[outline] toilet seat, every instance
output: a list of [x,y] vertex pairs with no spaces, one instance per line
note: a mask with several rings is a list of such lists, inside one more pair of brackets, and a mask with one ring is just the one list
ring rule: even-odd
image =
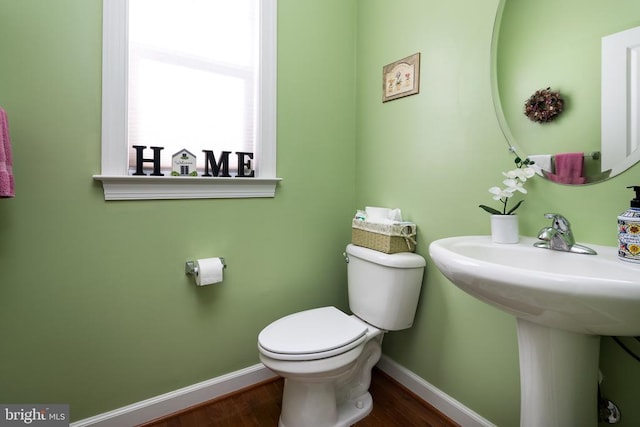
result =
[[366,324],[352,316],[346,314],[334,307],[322,307],[292,314],[275,321],[263,329],[258,336],[259,349],[265,355],[272,358],[282,360],[314,360],[334,356],[353,349],[365,341],[368,328]]

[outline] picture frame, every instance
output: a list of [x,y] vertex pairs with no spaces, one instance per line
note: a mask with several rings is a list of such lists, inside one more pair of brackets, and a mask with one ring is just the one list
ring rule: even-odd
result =
[[383,68],[382,78],[383,94],[382,102],[386,102],[419,93],[420,67],[420,53],[416,53],[407,57],[386,65]]

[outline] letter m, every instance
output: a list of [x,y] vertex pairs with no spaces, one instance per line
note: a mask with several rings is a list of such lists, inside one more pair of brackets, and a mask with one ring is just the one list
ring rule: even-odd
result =
[[[202,150],[205,154],[205,171],[203,175],[208,177],[212,176],[217,177],[230,177],[229,172],[229,155],[232,153],[228,151],[222,151],[219,161],[217,163],[214,155],[212,150]],[[209,172],[211,168],[213,175]]]

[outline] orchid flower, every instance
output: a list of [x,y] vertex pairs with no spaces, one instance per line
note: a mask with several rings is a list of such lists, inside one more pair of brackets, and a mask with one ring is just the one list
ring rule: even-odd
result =
[[516,191],[518,191],[526,195],[527,191],[524,187],[523,188],[524,182],[520,181],[517,179],[508,179],[503,181],[503,185],[507,186],[507,191],[511,192],[512,194]]
[[[506,188],[502,188],[495,186],[490,188],[489,191],[492,195],[493,200],[502,202],[502,211],[485,205],[479,205],[479,207],[492,214],[497,215],[512,215],[518,207],[523,203],[523,200],[519,201],[515,206],[507,211],[508,200],[517,192],[527,195],[527,191],[524,187],[524,183],[529,179],[535,176],[535,170],[529,166],[535,163],[527,159],[523,160],[516,155],[515,163],[517,168],[506,172],[502,172],[502,175],[507,178],[502,183]],[[515,153],[512,149],[511,151]]]
[[520,168],[512,170],[507,172],[503,172],[504,176],[510,179],[517,179],[524,183],[527,179],[532,178],[535,174],[535,170],[530,167],[523,167],[525,168]]
[[493,194],[493,199],[496,200],[500,200],[503,198],[508,198],[512,196],[514,194],[508,189],[502,189],[498,187],[493,187],[489,189],[489,192]]

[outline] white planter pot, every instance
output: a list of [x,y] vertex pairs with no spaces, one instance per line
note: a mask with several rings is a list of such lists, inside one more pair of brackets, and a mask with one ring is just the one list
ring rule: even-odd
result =
[[509,244],[518,243],[519,239],[519,227],[517,215],[491,215],[491,238],[494,243],[504,243]]

